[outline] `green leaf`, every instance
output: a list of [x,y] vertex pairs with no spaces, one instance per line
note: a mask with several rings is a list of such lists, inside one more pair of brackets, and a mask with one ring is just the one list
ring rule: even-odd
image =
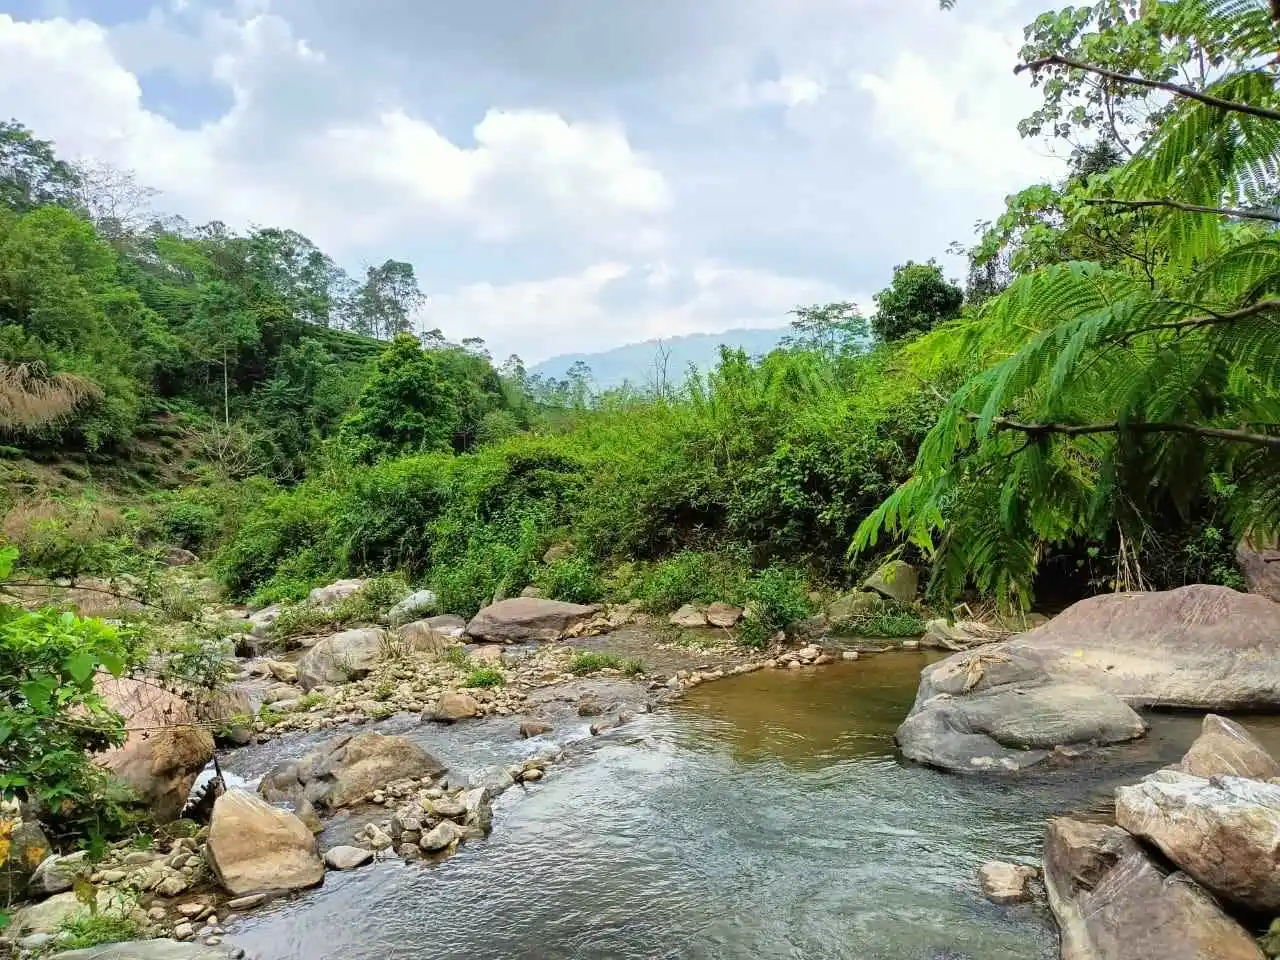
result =
[[20,691],[35,710],[42,711],[48,709],[52,695],[58,684],[56,678],[48,675],[41,675],[30,680],[24,681],[19,686]]
[[97,658],[87,651],[82,650],[73,654],[67,658],[65,665],[67,672],[77,683],[82,685],[92,677],[97,665]]
[[126,666],[124,658],[115,652],[101,651],[98,655],[98,659],[102,666],[107,670],[115,677],[119,677],[124,673]]

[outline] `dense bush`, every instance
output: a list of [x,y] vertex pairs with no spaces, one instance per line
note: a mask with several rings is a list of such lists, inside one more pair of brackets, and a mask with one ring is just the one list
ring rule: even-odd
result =
[[81,498],[63,501],[47,500],[15,504],[6,512],[1,527],[5,541],[18,549],[27,568],[49,577],[71,577],[112,572],[123,556],[133,550],[128,522],[122,512],[114,507],[94,500]]
[[[136,664],[141,651],[134,636],[98,621],[48,609],[32,613],[12,605],[0,604],[0,796],[30,802],[55,834],[106,834],[119,827],[125,811],[103,772],[91,762],[88,755],[124,741],[125,729],[119,716],[109,711],[94,688],[94,675],[101,669],[118,676]],[[0,581],[9,576],[18,552],[12,547],[0,551]]]

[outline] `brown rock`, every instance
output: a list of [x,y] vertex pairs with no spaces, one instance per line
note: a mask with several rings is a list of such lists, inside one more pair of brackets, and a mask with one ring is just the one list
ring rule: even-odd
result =
[[336,809],[361,803],[365,797],[396,779],[436,776],[445,771],[445,767],[416,743],[403,737],[367,732],[354,735],[344,735],[328,741],[317,750],[296,761],[287,761],[279,765],[263,778],[259,791],[270,802],[307,800],[318,807]]
[[1245,537],[1238,546],[1236,555],[1249,592],[1265,597],[1276,602],[1280,602],[1280,550],[1275,542],[1259,542],[1251,537]]
[[450,722],[479,716],[483,713],[478,702],[469,694],[458,691],[445,693],[441,696],[433,715],[433,719],[443,722]]
[[1280,766],[1263,746],[1237,722],[1209,713],[1203,720],[1201,734],[1183,757],[1179,767],[1180,771],[1200,777],[1235,776],[1266,780],[1280,775]]
[[102,676],[95,681],[95,687],[109,708],[120,714],[131,731],[123,745],[98,755],[94,760],[127,783],[150,808],[154,817],[161,822],[171,821],[179,815],[198,776],[214,755],[214,742],[210,733],[199,725],[191,708],[182,698],[155,685],[134,679]]
[[723,628],[731,628],[737,625],[744,613],[742,608],[726,603],[718,601],[709,605],[706,611],[706,620],[712,626]]
[[709,622],[706,611],[698,605],[690,604],[685,604],[669,616],[668,622],[673,626],[686,629],[694,629],[708,626]]
[[342,684],[368,676],[388,652],[383,630],[376,628],[361,628],[341,632],[321,639],[310,648],[297,664],[298,683],[305,692],[318,686]]
[[547,724],[537,721],[524,721],[520,727],[520,733],[521,737],[527,739],[543,735],[552,731],[553,727]]
[[[1004,655],[1032,662],[1053,678],[1088,684],[1115,694],[1133,705],[1153,705],[1217,710],[1280,707],[1280,605],[1264,598],[1213,585],[1192,585],[1165,592],[1105,594],[1081,601],[1044,625],[1008,641],[983,647],[982,656]],[[958,654],[925,670],[919,698],[932,696],[930,678],[934,673],[970,654]]]
[[1061,932],[1061,957],[1065,960],[1264,960],[1261,952],[1244,928],[1225,914],[1210,895],[1182,873],[1167,874],[1155,865],[1128,833],[1117,827],[1059,818],[1049,823],[1046,837],[1044,871],[1046,891]]
[[980,868],[979,877],[984,896],[995,903],[1010,904],[1031,900],[1030,882],[1038,876],[1038,870],[1033,867],[991,860]]
[[297,682],[298,676],[298,668],[296,664],[280,661],[268,661],[265,665],[270,675],[282,683],[293,684]]
[[316,850],[316,842],[310,830],[292,813],[273,807],[259,797],[240,791],[231,791],[220,797],[214,807],[206,852],[210,865],[222,886],[234,896],[295,890],[317,885],[323,881],[324,866]]
[[1253,910],[1273,915],[1280,912],[1280,786],[1239,777],[1202,778],[1166,769],[1150,776],[1137,784],[1116,790],[1116,819],[1121,827],[1156,846],[1176,865],[1210,891]]
[[478,647],[471,655],[471,659],[474,663],[485,666],[500,666],[503,661],[503,653],[504,649],[501,645],[491,644]]
[[467,626],[466,634],[476,639],[504,643],[538,640],[547,641],[561,639],[572,627],[592,617],[599,608],[538,598],[521,597],[497,602],[481,610]]

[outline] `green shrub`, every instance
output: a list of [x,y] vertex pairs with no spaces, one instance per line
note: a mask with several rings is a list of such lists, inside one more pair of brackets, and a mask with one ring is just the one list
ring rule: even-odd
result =
[[637,659],[629,659],[623,661],[620,668],[624,676],[633,677],[639,676],[645,674],[645,668],[643,662]]
[[569,664],[569,672],[581,676],[597,672],[606,669],[621,669],[623,664],[619,657],[613,654],[584,651],[575,654]]
[[105,944],[139,940],[142,936],[141,926],[127,911],[123,905],[113,905],[107,909],[77,913],[63,922],[60,928],[59,949],[82,950]]
[[280,638],[287,639],[331,628],[345,627],[361,623],[374,623],[382,621],[390,608],[409,593],[408,585],[400,575],[387,575],[369,579],[361,589],[343,598],[330,607],[312,605],[308,602],[290,603],[283,606],[272,628],[273,634]]
[[848,630],[854,635],[867,637],[890,638],[918,637],[924,634],[927,625],[915,609],[905,605],[890,605],[881,610],[871,613],[863,619],[858,620],[849,625]]
[[588,556],[572,556],[554,562],[540,571],[534,582],[552,598],[571,603],[587,604],[599,601],[605,595],[605,587],[597,567]]
[[[126,733],[121,717],[109,710],[93,684],[99,669],[118,676],[137,664],[143,655],[137,636],[94,620],[48,609],[32,612],[0,603],[0,732],[0,796],[23,799],[41,812],[42,820],[57,837],[83,837],[124,831],[129,817],[126,795],[88,758],[94,753],[123,742]],[[18,552],[12,548],[0,549],[0,582],[9,576]]]
[[305,486],[291,492],[278,494],[268,499],[251,512],[238,532],[215,557],[215,568],[223,582],[234,595],[246,596],[274,580],[319,582],[340,573],[330,550],[324,548],[324,540],[333,520],[337,499],[333,492]]
[[470,670],[472,666],[470,656],[462,645],[457,645],[447,649],[445,653],[445,660],[456,668],[464,670]]
[[222,518],[217,508],[209,504],[182,499],[173,499],[159,508],[155,520],[165,544],[182,547],[194,551],[199,551],[216,538],[221,528]]
[[120,567],[122,559],[134,552],[124,515],[113,507],[88,499],[68,501],[47,500],[13,505],[4,516],[2,527],[4,539],[20,550],[24,566],[51,577],[76,577],[84,575],[113,573]]
[[472,670],[467,677],[464,685],[469,688],[489,688],[501,686],[505,683],[505,678],[501,670],[491,667],[480,667]]
[[749,613],[739,631],[740,641],[751,646],[762,646],[778,631],[787,630],[813,613],[813,607],[808,598],[808,583],[803,574],[793,569],[780,567],[772,567],[751,577],[746,583],[740,597]]

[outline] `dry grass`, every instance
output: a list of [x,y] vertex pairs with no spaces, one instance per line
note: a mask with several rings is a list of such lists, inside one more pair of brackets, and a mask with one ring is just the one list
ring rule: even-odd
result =
[[50,374],[41,362],[16,364],[0,362],[0,429],[11,431],[25,431],[57,424],[67,420],[84,401],[99,399],[102,395],[100,388],[88,379],[70,374]]

